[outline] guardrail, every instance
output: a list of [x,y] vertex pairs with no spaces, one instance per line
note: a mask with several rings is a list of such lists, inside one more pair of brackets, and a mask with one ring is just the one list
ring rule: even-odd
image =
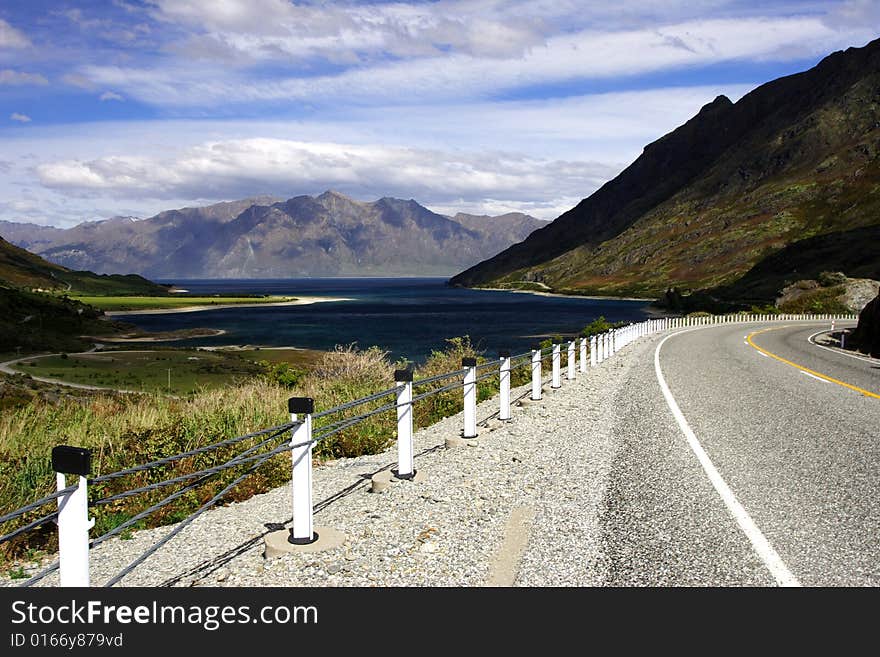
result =
[[[118,536],[148,516],[229,469],[242,467],[246,470],[103,585],[115,585],[274,456],[290,452],[292,465],[292,525],[288,541],[293,544],[309,544],[317,539],[313,524],[312,479],[312,448],[317,443],[379,413],[395,411],[398,467],[395,473],[398,479],[408,480],[415,476],[413,441],[413,405],[436,394],[461,388],[463,399],[463,440],[477,437],[477,382],[498,376],[500,389],[497,416],[501,421],[511,421],[511,405],[529,395],[534,402],[543,399],[543,361],[551,359],[550,385],[553,390],[562,387],[560,343],[549,347],[511,356],[509,352],[500,352],[497,360],[478,364],[475,358],[463,358],[462,369],[416,380],[411,369],[394,371],[394,387],[315,413],[312,398],[293,397],[289,401],[290,422],[221,441],[140,465],[89,479],[92,453],[87,449],[61,445],[52,450],[52,467],[56,474],[57,491],[0,517],[0,527],[54,502],[58,509],[0,536],[0,544],[51,522],[57,524],[59,559],[20,585],[28,588],[58,570],[60,586],[90,586],[89,551],[111,538]],[[596,367],[639,337],[670,329],[744,322],[811,320],[835,321],[857,319],[855,315],[772,315],[740,314],[735,315],[670,317],[648,320],[568,342],[566,380],[575,380],[578,368],[581,373]],[[258,442],[218,465],[90,501],[87,488],[91,485],[174,464],[183,459],[236,445],[251,439]],[[178,484],[182,487],[97,538],[90,540],[89,533],[95,522],[89,519],[89,508]],[[515,400],[511,399],[511,373],[521,367],[531,367],[531,386]],[[328,418],[369,403],[390,397],[394,400],[353,417],[343,417],[313,430],[313,420]],[[451,380],[415,396],[414,390]],[[289,442],[278,445],[289,433]],[[75,482],[68,485],[68,476]]]

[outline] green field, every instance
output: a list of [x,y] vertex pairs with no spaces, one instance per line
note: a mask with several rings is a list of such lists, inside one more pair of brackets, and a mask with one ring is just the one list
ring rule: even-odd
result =
[[199,306],[251,304],[276,303],[295,301],[297,297],[279,296],[242,297],[210,296],[173,296],[165,297],[143,296],[90,296],[70,295],[73,299],[106,311],[142,310],[155,309],[172,309]]
[[201,390],[215,389],[263,373],[265,368],[238,353],[189,350],[156,350],[158,351],[101,352],[41,358],[16,365],[14,369],[24,373],[73,383],[117,389],[184,395]]
[[281,348],[253,348],[233,352],[244,358],[255,361],[266,361],[270,363],[286,363],[304,370],[310,370],[317,364],[325,352],[317,350],[305,349]]

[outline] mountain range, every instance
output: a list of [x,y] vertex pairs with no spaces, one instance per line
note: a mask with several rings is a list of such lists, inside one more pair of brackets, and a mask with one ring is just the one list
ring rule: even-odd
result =
[[831,54],[810,70],[764,84],[734,103],[724,96],[717,97],[688,122],[644,148],[643,153],[619,175],[550,224],[502,252],[450,279],[455,286],[534,287],[567,293],[661,297],[670,286],[685,292],[701,290],[715,298],[768,301],[791,280],[815,277],[820,271],[841,271],[852,277],[880,278],[880,260],[877,249],[880,225],[880,46],[880,39],[865,46]]
[[68,229],[0,221],[0,236],[61,266],[104,273],[132,272],[151,278],[280,278],[306,276],[363,276],[449,275],[484,259],[521,240],[547,222],[516,212],[495,217],[460,214],[451,217],[432,212],[413,200],[383,198],[371,203],[358,201],[331,190],[316,197],[299,196],[286,200],[262,197],[198,207],[169,210],[144,220],[122,217],[83,223]]

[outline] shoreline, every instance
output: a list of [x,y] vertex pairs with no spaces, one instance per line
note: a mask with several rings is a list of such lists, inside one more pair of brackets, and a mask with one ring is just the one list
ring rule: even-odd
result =
[[122,310],[104,311],[104,316],[111,317],[130,315],[142,315],[165,314],[196,312],[221,309],[259,307],[271,307],[305,305],[310,305],[315,303],[349,301],[355,300],[350,298],[330,297],[302,297],[292,301],[278,302],[250,303],[184,306],[176,308],[163,308],[132,310]]
[[551,297],[568,298],[596,300],[625,301],[653,302],[657,300],[656,298],[640,298],[632,297],[610,296],[579,295],[540,291],[536,290],[527,290],[504,288],[474,287],[476,288],[466,288],[464,289],[508,292]]
[[107,343],[147,343],[170,342],[193,339],[197,339],[221,336],[228,332],[223,329],[205,329],[206,333],[198,335],[177,336],[167,337],[150,336],[136,337],[115,337],[85,336],[98,342]]

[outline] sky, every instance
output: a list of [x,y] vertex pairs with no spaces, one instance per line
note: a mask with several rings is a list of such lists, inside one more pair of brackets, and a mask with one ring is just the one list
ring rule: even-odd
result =
[[149,217],[162,210],[268,194],[284,198],[332,189],[364,201],[389,196],[415,200],[437,212],[503,213],[517,210],[550,220],[573,206],[636,159],[644,146],[679,126],[721,93],[735,101],[764,82],[809,68],[833,51],[864,45],[880,35],[880,0],[599,0],[438,0],[431,2],[300,2],[269,0],[0,0],[0,219],[66,227],[113,216]]

